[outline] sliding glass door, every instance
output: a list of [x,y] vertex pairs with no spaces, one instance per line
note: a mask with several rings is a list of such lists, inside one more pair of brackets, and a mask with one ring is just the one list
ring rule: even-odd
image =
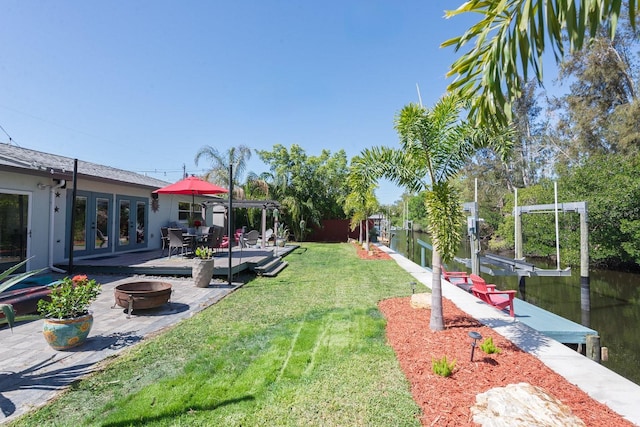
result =
[[[3,271],[28,257],[29,251],[29,246],[31,235],[29,223],[29,210],[31,202],[31,196],[27,194],[2,192],[0,189],[0,271]],[[20,271],[26,271],[25,266]]]

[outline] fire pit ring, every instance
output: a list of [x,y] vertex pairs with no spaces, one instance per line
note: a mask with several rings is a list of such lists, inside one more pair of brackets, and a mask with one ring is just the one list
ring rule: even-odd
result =
[[116,286],[114,290],[115,302],[113,308],[119,306],[127,309],[127,317],[129,318],[133,310],[147,309],[159,307],[169,302],[173,286],[169,283],[157,281],[140,281],[126,283]]

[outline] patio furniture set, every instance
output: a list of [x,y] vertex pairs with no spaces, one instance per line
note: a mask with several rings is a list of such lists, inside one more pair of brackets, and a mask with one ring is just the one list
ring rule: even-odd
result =
[[[175,253],[183,256],[193,254],[197,246],[204,246],[213,249],[217,252],[222,249],[227,249],[229,246],[229,240],[222,227],[214,226],[208,227],[201,227],[198,233],[189,233],[180,228],[161,227],[162,251],[168,249],[168,257],[170,257]],[[262,241],[258,230],[252,230],[244,234],[244,229],[237,229],[234,236],[234,244],[244,248],[256,247]],[[269,228],[265,235],[265,242],[267,245],[269,241],[273,236],[273,232]]]

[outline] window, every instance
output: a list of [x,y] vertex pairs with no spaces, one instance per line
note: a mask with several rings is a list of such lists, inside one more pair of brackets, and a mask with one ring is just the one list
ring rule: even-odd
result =
[[[199,205],[192,205],[187,202],[178,202],[178,220],[186,222],[189,216],[194,217],[192,218],[200,217],[200,209]],[[191,211],[189,210],[191,206]]]

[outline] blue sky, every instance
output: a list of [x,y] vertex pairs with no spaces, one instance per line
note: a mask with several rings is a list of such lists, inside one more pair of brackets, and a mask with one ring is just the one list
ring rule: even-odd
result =
[[[423,104],[432,105],[445,93],[447,69],[456,56],[453,49],[440,49],[442,41],[462,33],[470,24],[469,18],[443,19],[445,9],[455,9],[462,1],[419,0],[395,1],[361,0],[318,1],[270,0],[204,1],[123,0],[103,1],[3,0],[0,4],[0,122],[0,142],[9,142],[8,134],[20,146],[140,172],[172,182],[181,178],[184,165],[188,173],[201,174],[207,163],[193,164],[196,151],[207,144],[223,152],[241,143],[253,149],[271,150],[274,144],[302,146],[308,155],[318,155],[323,148],[334,153],[344,148],[349,159],[367,147],[382,145],[396,147],[399,143],[393,127],[394,116],[406,103],[418,101],[416,83],[420,88]],[[402,191],[384,181],[376,193],[383,204],[399,199]],[[255,154],[247,169],[257,173],[268,170]]]

